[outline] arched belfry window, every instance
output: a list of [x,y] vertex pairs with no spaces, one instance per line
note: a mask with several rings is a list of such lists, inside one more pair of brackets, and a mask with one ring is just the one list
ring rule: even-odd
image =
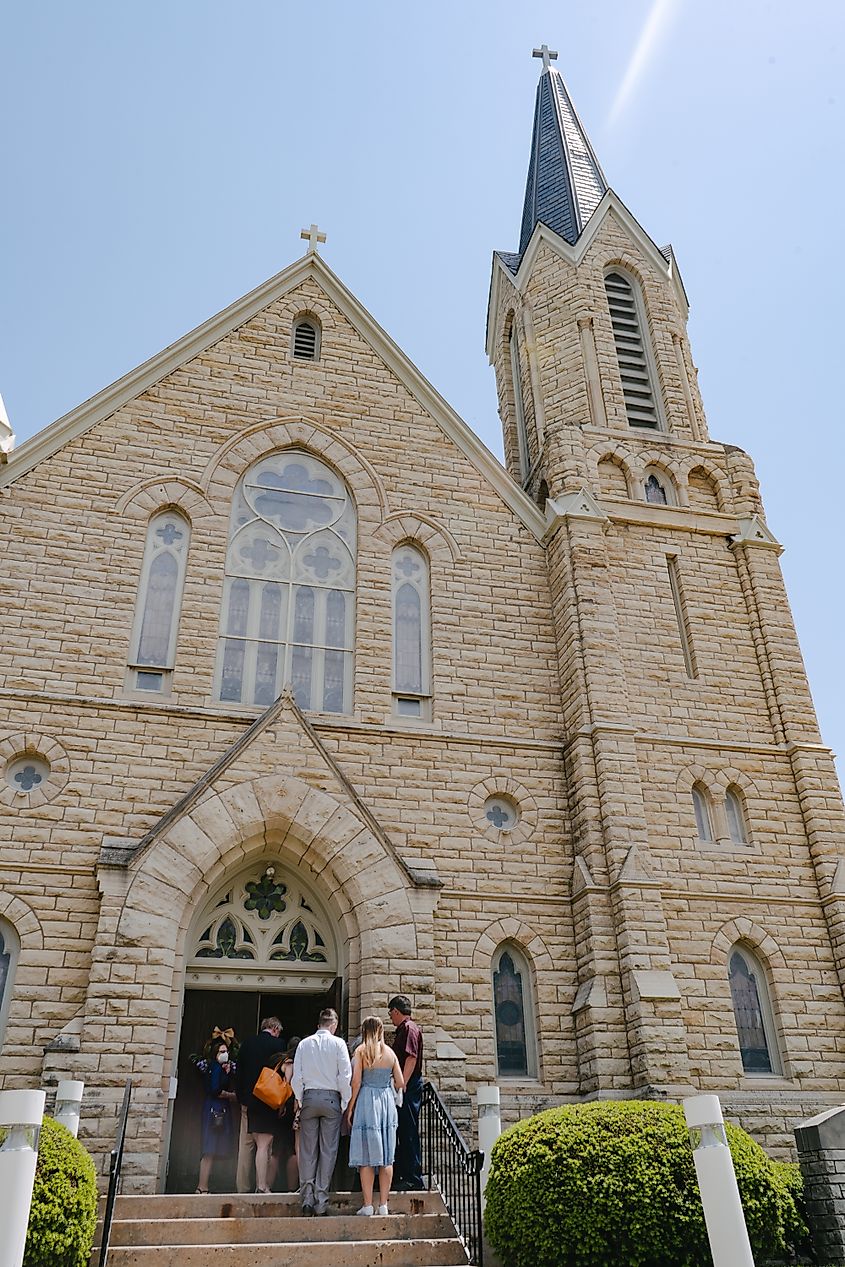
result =
[[8,1015],[19,948],[19,940],[14,928],[4,920],[0,919],[0,1047],[3,1041],[6,1019]]
[[632,279],[622,272],[614,270],[605,275],[605,285],[613,330],[628,422],[630,426],[654,429],[661,428],[661,421],[652,356],[647,334],[647,323],[641,297]]
[[288,681],[302,709],[339,713],[351,712],[354,621],[356,532],[355,506],[344,483],[326,464],[306,452],[289,449],[261,459],[246,472],[236,490],[231,514],[217,670],[217,699],[227,702],[266,706],[275,701]]
[[729,952],[728,975],[743,1068],[746,1074],[779,1074],[781,1069],[777,1046],[774,1019],[762,965],[752,953],[743,946],[737,945]]
[[507,943],[497,950],[493,960],[493,998],[498,1076],[503,1077],[537,1077],[537,1069],[530,971],[525,957],[515,945]]
[[294,323],[292,334],[292,354],[295,359],[313,361],[319,359],[321,339],[320,323],[312,316],[298,318]]
[[530,461],[524,403],[519,344],[515,317],[511,321],[508,337],[508,347],[514,403],[514,416],[517,440],[520,475],[523,480],[527,478],[530,467]]
[[174,667],[179,619],[190,538],[190,526],[186,518],[176,510],[165,510],[153,516],[149,523],[136,607],[136,612],[129,659],[131,688],[161,693],[167,690]]
[[426,719],[430,717],[431,691],[431,646],[428,560],[422,551],[415,546],[406,543],[394,549],[392,560],[393,646],[393,685],[394,711],[400,716]]
[[665,473],[654,468],[648,468],[645,474],[644,484],[645,500],[652,504],[671,505],[675,504],[674,488],[670,479]]

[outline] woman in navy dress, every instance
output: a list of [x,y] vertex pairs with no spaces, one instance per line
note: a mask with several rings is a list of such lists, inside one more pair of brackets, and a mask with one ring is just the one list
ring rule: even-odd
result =
[[224,1038],[214,1038],[209,1045],[205,1059],[200,1065],[205,1084],[205,1097],[202,1113],[202,1152],[196,1193],[207,1193],[215,1158],[228,1156],[233,1153],[236,1138],[234,1106],[236,1101],[236,1094],[231,1084],[235,1065],[230,1061],[227,1043]]
[[354,1052],[352,1067],[352,1093],[347,1112],[351,1125],[349,1165],[359,1168],[364,1204],[357,1214],[370,1217],[374,1212],[373,1195],[377,1171],[379,1195],[378,1215],[388,1215],[388,1198],[392,1179],[398,1117],[395,1092],[404,1090],[404,1079],[395,1053],[384,1041],[384,1027],[379,1017],[369,1017],[363,1021],[361,1042]]

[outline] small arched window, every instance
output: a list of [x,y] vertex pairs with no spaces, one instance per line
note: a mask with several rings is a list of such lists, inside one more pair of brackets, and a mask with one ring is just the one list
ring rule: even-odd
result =
[[747,844],[749,838],[744,803],[742,794],[738,788],[732,785],[727,790],[725,797],[725,807],[730,837],[733,842],[739,844]]
[[172,509],[155,514],[149,523],[139,588],[129,662],[131,688],[144,691],[165,692],[169,687],[175,661],[178,627],[190,537],[190,525],[183,515]]
[[431,655],[429,569],[427,558],[419,548],[406,543],[394,550],[392,560],[393,650],[393,688],[394,710],[398,716],[430,719],[431,695]]
[[514,944],[507,943],[498,949],[493,958],[493,996],[498,1076],[503,1077],[537,1077],[537,1069],[530,971],[524,956]]
[[216,696],[218,700],[266,707],[276,701],[284,685],[290,682],[297,702],[302,709],[338,713],[351,713],[355,583],[356,509],[344,482],[325,464],[305,451],[289,449],[262,458],[245,473],[236,489],[231,512],[217,670]]
[[671,481],[663,472],[650,467],[645,474],[644,486],[645,500],[653,504],[671,505],[675,504],[674,491]]
[[730,952],[728,964],[728,976],[743,1068],[743,1072],[750,1074],[777,1074],[781,1072],[773,1014],[762,966],[755,956],[743,946],[737,945]]
[[319,359],[321,339],[320,325],[314,317],[300,317],[294,323],[292,337],[292,354],[295,359],[313,361]]
[[703,842],[712,842],[714,838],[712,814],[709,794],[701,784],[695,784],[692,790],[692,799],[698,836],[699,840]]
[[628,423],[633,427],[660,429],[661,421],[650,347],[645,333],[646,321],[641,298],[631,279],[621,272],[614,270],[605,275],[605,285],[614,336]]
[[530,463],[520,361],[520,351],[515,316],[511,323],[508,335],[508,342],[514,405],[520,476],[523,481],[528,477]]
[[17,934],[13,926],[4,920],[0,919],[0,1047],[2,1045],[6,1021],[10,1007],[14,976],[20,945]]

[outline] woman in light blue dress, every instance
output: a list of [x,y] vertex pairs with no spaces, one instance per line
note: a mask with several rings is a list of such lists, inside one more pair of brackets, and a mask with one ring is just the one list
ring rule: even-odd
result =
[[361,1043],[354,1053],[352,1067],[352,1092],[348,1111],[351,1127],[349,1165],[359,1168],[364,1204],[357,1214],[370,1217],[374,1213],[373,1196],[376,1170],[378,1174],[379,1200],[378,1215],[387,1215],[389,1193],[392,1180],[398,1118],[395,1093],[404,1090],[404,1081],[395,1052],[385,1044],[383,1023],[375,1016],[363,1021]]

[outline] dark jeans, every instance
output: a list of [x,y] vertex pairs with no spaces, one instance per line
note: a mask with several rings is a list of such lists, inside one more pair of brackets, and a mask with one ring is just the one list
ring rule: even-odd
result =
[[423,1082],[421,1076],[412,1076],[404,1091],[403,1100],[398,1112],[398,1126],[394,1176],[394,1185],[401,1182],[415,1188],[423,1188],[421,1151],[419,1131],[419,1119],[421,1104]]

